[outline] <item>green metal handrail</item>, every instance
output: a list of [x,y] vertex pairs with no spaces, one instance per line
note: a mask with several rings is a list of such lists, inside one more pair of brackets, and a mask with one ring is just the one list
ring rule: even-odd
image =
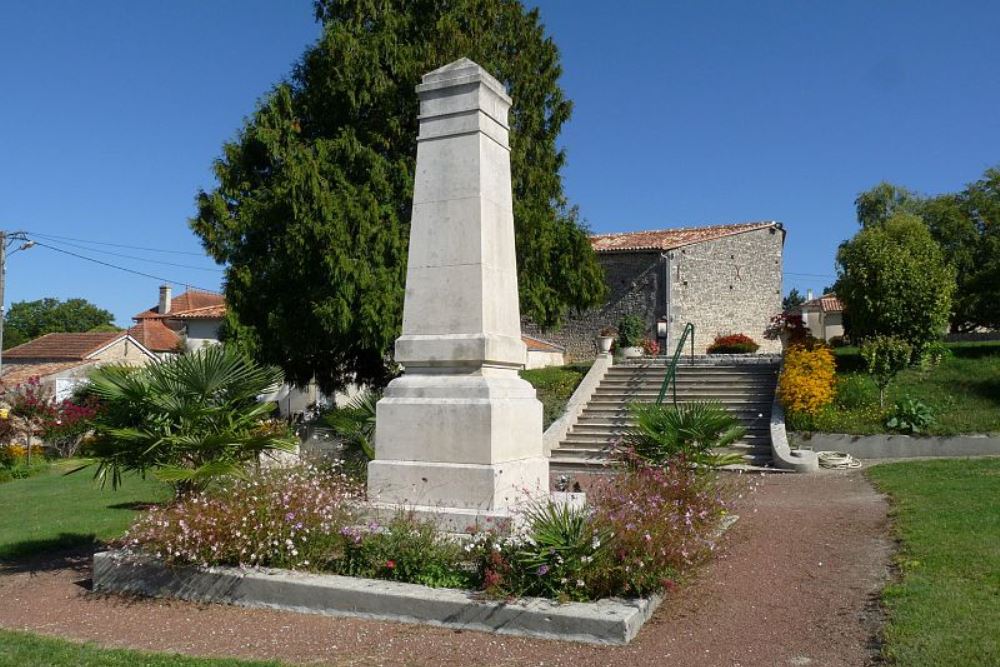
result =
[[694,340],[695,328],[693,324],[689,322],[685,325],[680,339],[672,357],[667,366],[667,370],[656,403],[657,405],[661,405],[671,383],[673,384],[673,404],[677,405],[677,392],[676,381],[677,365],[683,350],[684,345],[690,334],[691,344],[691,356],[693,361],[694,353]]

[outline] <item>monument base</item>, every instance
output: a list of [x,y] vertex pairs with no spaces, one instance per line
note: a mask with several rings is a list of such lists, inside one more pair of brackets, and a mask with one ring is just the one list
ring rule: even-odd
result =
[[510,520],[520,509],[548,495],[548,460],[542,457],[491,464],[468,464],[387,460],[375,460],[368,464],[368,498],[383,515],[390,512],[413,512],[433,521],[448,532],[467,532],[469,527],[481,529],[494,522]]

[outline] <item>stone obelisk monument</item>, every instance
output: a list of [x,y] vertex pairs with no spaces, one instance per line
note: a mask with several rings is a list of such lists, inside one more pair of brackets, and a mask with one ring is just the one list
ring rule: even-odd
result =
[[425,75],[417,89],[420,100],[419,132],[402,334],[395,343],[395,360],[404,366],[405,374],[391,382],[377,408],[376,459],[368,465],[368,494],[382,507],[404,507],[434,519],[445,530],[461,531],[488,518],[504,518],[525,501],[548,493],[548,463],[542,445],[542,408],[531,385],[518,376],[527,354],[521,338],[511,188],[508,113],[511,101],[500,82],[475,63],[464,58]]

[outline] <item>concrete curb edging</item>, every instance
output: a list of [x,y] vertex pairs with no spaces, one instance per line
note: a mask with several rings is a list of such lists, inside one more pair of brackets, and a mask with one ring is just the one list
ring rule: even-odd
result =
[[600,384],[608,370],[614,363],[612,354],[598,354],[593,364],[570,397],[562,416],[551,424],[543,435],[543,444],[545,455],[549,458],[553,449],[558,448],[559,444],[564,440],[589,402],[594,392]]
[[897,434],[856,435],[831,433],[813,433],[807,437],[798,433],[793,433],[792,437],[797,445],[806,445],[817,451],[830,450],[844,452],[861,459],[892,459],[1000,455],[1000,436],[980,435],[940,436],[913,436]]
[[[802,450],[791,450],[785,426],[784,412],[779,400],[776,389],[772,405],[770,424],[770,434],[772,458],[773,463],[776,467],[797,472],[816,472],[820,469],[817,455],[814,451]],[[781,371],[779,366],[779,377]]]
[[468,591],[431,588],[415,584],[278,570],[244,570],[228,567],[169,567],[154,559],[129,556],[119,551],[106,551],[93,555],[93,586],[96,593],[128,593],[154,597],[171,597],[197,602],[227,603],[241,606],[432,625],[505,634],[602,644],[628,644],[663,600],[659,595],[634,600],[608,599],[590,603],[557,603],[546,599],[532,598],[511,602],[480,600]]

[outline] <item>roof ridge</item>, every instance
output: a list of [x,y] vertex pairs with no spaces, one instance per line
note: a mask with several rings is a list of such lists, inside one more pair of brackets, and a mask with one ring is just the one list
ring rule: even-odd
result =
[[778,224],[777,220],[761,220],[759,221],[750,221],[738,223],[726,223],[710,225],[693,226],[685,227],[672,227],[657,229],[617,232],[598,233],[590,234],[591,238],[598,237],[621,236],[640,234],[647,234],[671,232],[683,232],[725,228],[737,228],[749,226],[762,226]]

